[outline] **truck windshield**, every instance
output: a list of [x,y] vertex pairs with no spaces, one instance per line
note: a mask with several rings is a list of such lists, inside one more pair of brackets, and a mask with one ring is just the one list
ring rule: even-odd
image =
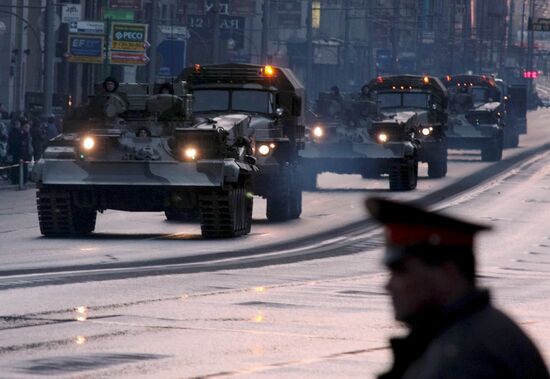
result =
[[487,102],[493,99],[490,99],[490,95],[488,89],[483,87],[473,87],[472,90],[472,95],[474,103],[483,103]]
[[421,108],[423,109],[428,108],[429,97],[429,93],[378,93],[378,102],[381,108],[397,108],[404,107]]
[[250,90],[196,90],[193,92],[194,98],[193,110],[197,112],[222,111],[237,111],[261,113],[273,113],[273,97],[271,92]]

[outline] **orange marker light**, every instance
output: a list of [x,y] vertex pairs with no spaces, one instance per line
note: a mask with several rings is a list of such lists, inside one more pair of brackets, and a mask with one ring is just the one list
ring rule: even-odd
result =
[[273,67],[269,65],[268,65],[263,68],[263,74],[266,76],[273,76],[275,73],[275,71]]
[[424,76],[423,80],[424,84],[429,84],[430,81],[428,76]]
[[453,78],[449,75],[447,75],[446,78],[446,80],[450,82],[452,79]]

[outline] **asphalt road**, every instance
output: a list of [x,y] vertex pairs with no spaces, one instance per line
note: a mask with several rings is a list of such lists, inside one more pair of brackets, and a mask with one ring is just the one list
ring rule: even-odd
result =
[[273,225],[265,222],[265,202],[256,198],[252,234],[243,238],[217,241],[201,240],[198,225],[168,222],[160,214],[108,212],[98,217],[97,233],[86,239],[45,239],[39,235],[33,191],[0,191],[0,378],[62,376],[83,378],[120,377],[300,377],[371,377],[390,362],[385,339],[403,331],[393,320],[383,286],[386,276],[379,264],[382,243],[379,230],[366,220],[362,201],[371,194],[419,200],[450,213],[493,225],[495,232],[483,234],[478,248],[482,282],[494,289],[495,301],[513,315],[532,334],[550,363],[550,324],[545,311],[550,305],[546,295],[550,270],[550,197],[550,156],[547,149],[550,142],[550,110],[540,110],[529,115],[529,134],[521,138],[520,148],[506,151],[503,163],[480,163],[478,153],[451,151],[448,177],[437,181],[425,178],[426,168],[422,166],[418,190],[406,193],[387,192],[387,180],[363,180],[359,176],[323,174],[320,179],[321,190],[304,195],[304,214],[300,220]]

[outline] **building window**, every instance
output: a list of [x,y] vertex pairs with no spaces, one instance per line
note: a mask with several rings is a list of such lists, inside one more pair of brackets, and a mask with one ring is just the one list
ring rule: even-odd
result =
[[321,13],[321,2],[319,1],[312,1],[312,28],[315,29],[319,29],[320,27]]

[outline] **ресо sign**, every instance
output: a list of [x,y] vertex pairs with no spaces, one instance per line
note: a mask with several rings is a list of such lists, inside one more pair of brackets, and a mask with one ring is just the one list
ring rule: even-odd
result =
[[111,31],[112,44],[111,45],[112,50],[133,51],[144,51],[147,46],[147,36],[148,24],[143,24],[113,23]]

